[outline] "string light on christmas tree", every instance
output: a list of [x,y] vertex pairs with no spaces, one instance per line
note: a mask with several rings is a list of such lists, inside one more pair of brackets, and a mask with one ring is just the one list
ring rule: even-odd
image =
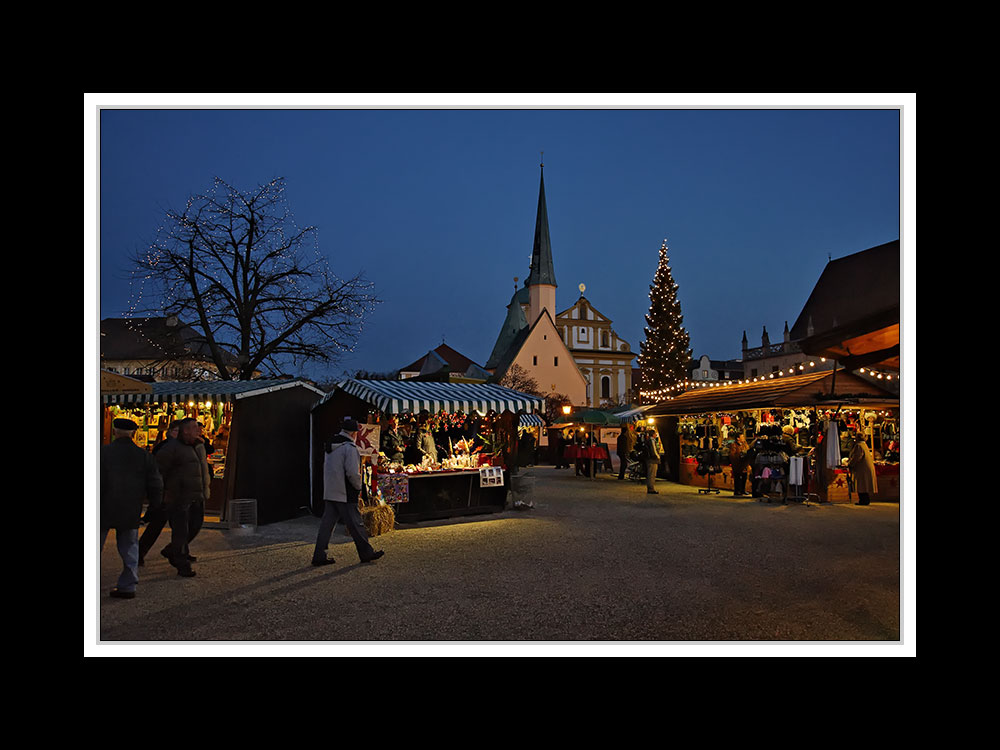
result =
[[686,368],[691,355],[689,347],[689,336],[682,326],[683,319],[677,294],[678,286],[673,280],[669,264],[667,240],[665,238],[659,251],[659,263],[649,292],[650,302],[649,311],[645,317],[647,325],[644,330],[646,338],[641,345],[639,361],[643,383],[649,387],[641,391],[642,398],[660,398],[668,394],[685,380]]

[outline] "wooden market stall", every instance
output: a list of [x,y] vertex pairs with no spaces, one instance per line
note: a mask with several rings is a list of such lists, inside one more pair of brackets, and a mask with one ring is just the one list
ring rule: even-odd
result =
[[206,512],[226,518],[230,501],[238,499],[256,499],[256,523],[266,524],[294,517],[309,506],[309,466],[308,461],[310,408],[324,395],[322,391],[305,380],[273,380],[174,382],[150,383],[148,390],[102,390],[103,424],[107,426],[116,417],[128,417],[140,425],[134,438],[137,444],[149,450],[162,440],[170,421],[187,417],[197,418],[212,449],[208,462],[213,474],[210,497],[206,504]]
[[[684,484],[733,490],[733,478],[727,448],[739,431],[750,441],[757,439],[775,456],[785,455],[785,461],[776,459],[773,466],[762,460],[752,467],[749,487],[763,487],[759,494],[771,495],[771,474],[783,481],[780,495],[814,493],[821,501],[840,502],[852,500],[848,472],[842,465],[828,467],[824,473],[814,460],[831,420],[838,424],[838,440],[842,440],[847,430],[861,429],[875,457],[878,491],[874,500],[899,501],[899,401],[898,396],[849,371],[829,370],[688,391],[672,399],[643,409],[642,418],[653,419],[671,458],[673,479]],[[789,487],[788,455],[803,456],[807,475],[803,485]],[[840,455],[845,459],[850,449],[844,442]],[[760,479],[770,480],[765,484],[753,482]]]
[[[544,399],[492,384],[413,381],[387,381],[347,379],[315,404],[311,412],[311,449],[312,505],[314,514],[322,513],[322,470],[325,443],[337,433],[345,417],[352,417],[361,424],[358,441],[365,465],[365,491],[371,503],[385,502],[393,507],[396,520],[406,522],[503,511],[510,483],[510,468],[517,463],[517,435],[521,415],[544,412]],[[406,435],[425,426],[457,429],[445,439],[451,442],[451,454],[437,460],[391,462],[379,450],[383,430],[389,430],[390,418],[399,422]],[[478,452],[472,447],[480,437],[488,442]]]
[[601,467],[611,465],[609,448],[602,439],[601,432],[607,429],[615,430],[615,437],[621,422],[617,415],[596,409],[578,408],[566,415],[563,423],[554,426],[568,428],[567,432],[572,435],[563,449],[563,457],[570,462],[576,462],[578,473],[582,470],[586,477],[594,478]]

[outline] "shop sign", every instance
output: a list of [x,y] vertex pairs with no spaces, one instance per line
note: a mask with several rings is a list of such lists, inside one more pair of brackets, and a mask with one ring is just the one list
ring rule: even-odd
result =
[[377,457],[379,452],[380,440],[380,425],[360,424],[355,442],[357,446],[359,453],[362,457]]
[[385,503],[392,504],[404,503],[408,502],[408,495],[409,483],[407,475],[403,474],[381,474],[377,476],[378,488]]
[[479,468],[480,478],[480,487],[488,487],[503,486],[504,482],[503,471],[503,467],[484,466]]

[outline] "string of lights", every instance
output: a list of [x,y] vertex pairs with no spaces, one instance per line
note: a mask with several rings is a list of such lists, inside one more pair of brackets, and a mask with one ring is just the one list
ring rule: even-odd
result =
[[680,303],[677,297],[678,285],[674,282],[669,263],[667,239],[664,239],[659,250],[659,263],[650,288],[650,307],[646,316],[645,339],[641,344],[639,360],[643,381],[650,386],[649,393],[667,392],[677,387],[685,378],[688,362],[691,356],[689,335],[682,325],[683,320]]
[[[699,381],[688,378],[670,387],[653,390],[640,390],[640,395],[643,400],[649,399],[656,400],[669,400],[680,393],[693,389],[726,387],[767,381],[776,378],[799,375],[806,371],[806,367],[816,367],[817,361],[811,361],[788,369],[751,378],[720,381]],[[860,368],[858,372],[877,379],[897,382],[901,380],[898,373],[894,374],[890,372],[877,372],[868,368]],[[827,358],[820,358],[819,363],[825,363]]]

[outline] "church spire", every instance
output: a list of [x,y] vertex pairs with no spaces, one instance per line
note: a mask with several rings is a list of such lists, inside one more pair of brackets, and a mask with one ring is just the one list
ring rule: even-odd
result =
[[530,273],[525,286],[530,286],[542,284],[556,286],[552,256],[544,188],[544,163],[540,163],[540,185]]

